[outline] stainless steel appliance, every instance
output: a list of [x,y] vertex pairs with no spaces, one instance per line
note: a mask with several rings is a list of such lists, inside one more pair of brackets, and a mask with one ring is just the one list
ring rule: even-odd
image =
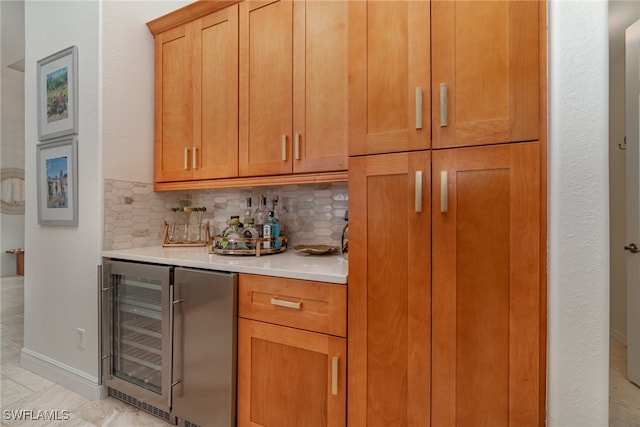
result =
[[103,379],[111,395],[136,406],[171,423],[192,426],[235,426],[236,400],[237,298],[237,274],[105,259],[103,263],[102,310],[102,357]]

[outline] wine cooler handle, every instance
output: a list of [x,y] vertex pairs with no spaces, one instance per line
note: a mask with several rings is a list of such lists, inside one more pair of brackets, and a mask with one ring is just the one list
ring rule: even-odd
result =
[[[169,308],[169,340],[175,344],[176,340],[173,340],[174,330],[174,304],[176,303],[174,300],[174,285],[169,285],[169,297],[170,301]],[[169,365],[171,373],[171,377],[173,377],[173,346],[172,344],[169,354]],[[172,404],[172,396],[173,392],[172,389],[174,384],[170,382],[171,390],[167,390],[168,400],[168,407],[171,408]]]

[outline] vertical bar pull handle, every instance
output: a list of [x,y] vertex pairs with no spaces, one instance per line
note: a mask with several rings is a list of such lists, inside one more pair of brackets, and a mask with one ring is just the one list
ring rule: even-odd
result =
[[300,160],[300,133],[296,132],[294,135],[294,159],[296,160]]
[[287,159],[287,135],[285,134],[283,134],[281,139],[282,159],[284,161],[288,160]]
[[192,169],[197,169],[197,147],[194,146],[192,149]]
[[423,125],[422,116],[423,116],[422,111],[422,87],[416,87],[415,98],[415,127],[417,130],[422,129]]
[[339,358],[335,356],[332,359],[332,372],[331,391],[332,395],[338,395],[338,370]]
[[418,213],[422,212],[422,171],[416,171],[415,174],[415,212]]
[[440,86],[440,127],[448,127],[448,87],[447,83],[441,83]]
[[448,175],[447,171],[441,171],[441,213],[448,213]]
[[187,170],[189,169],[188,160],[188,155],[189,151],[188,147],[185,147],[184,150],[184,169]]

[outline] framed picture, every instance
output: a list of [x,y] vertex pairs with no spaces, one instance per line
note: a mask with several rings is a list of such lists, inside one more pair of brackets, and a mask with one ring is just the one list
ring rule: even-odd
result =
[[77,163],[77,139],[73,137],[65,137],[37,145],[37,173],[38,223],[42,225],[65,225],[74,226],[78,224],[78,196]]
[[78,129],[78,79],[77,75],[78,63],[77,46],[72,46],[47,57],[37,62],[37,98],[38,120],[38,139],[41,141],[77,133]]

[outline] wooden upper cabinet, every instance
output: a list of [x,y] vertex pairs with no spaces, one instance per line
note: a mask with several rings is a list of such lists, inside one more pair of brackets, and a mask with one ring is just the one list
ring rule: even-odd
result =
[[502,1],[432,1],[432,62],[433,148],[539,140],[540,136],[540,75],[539,20],[544,6],[538,1]]
[[237,175],[238,116],[238,5],[225,9],[161,33],[156,36],[155,156],[155,182],[164,182],[233,177]]
[[158,35],[155,39],[155,95],[155,162],[154,166],[156,182],[169,181],[177,181],[190,179],[192,175],[191,170],[188,166],[188,152],[194,145],[193,130],[193,110],[192,61],[191,51],[192,39],[186,25],[182,26]]
[[197,86],[195,90],[195,122],[200,126],[193,131],[197,139],[195,146],[201,146],[196,158],[195,178],[202,179],[236,177],[238,173],[238,6],[233,6],[196,21],[196,29],[199,33],[194,44],[195,71],[199,71],[199,78],[193,80]]
[[286,174],[292,172],[291,147],[292,111],[292,72],[293,68],[292,49],[292,2],[280,0],[272,2],[246,1],[240,4],[240,127],[239,170],[240,176],[252,176]]
[[456,426],[519,427],[544,425],[544,303],[541,299],[541,208],[540,145],[536,142],[441,150],[433,151],[432,262],[432,426]]
[[[349,160],[349,217],[350,244],[348,306],[348,426],[381,426],[426,427],[430,426],[430,378],[431,308],[430,269],[431,255],[430,232],[430,154],[426,151],[355,157]],[[438,426],[455,424],[433,424]]]
[[354,1],[349,4],[349,156],[428,149],[430,145],[431,124],[430,119],[430,1]]
[[240,176],[252,176],[347,170],[347,19],[348,8],[346,2],[323,1],[288,1],[260,2],[248,1],[241,4],[240,35]]
[[294,1],[293,44],[294,59],[293,148],[293,172],[339,171],[347,169],[348,123],[348,2],[326,0]]

